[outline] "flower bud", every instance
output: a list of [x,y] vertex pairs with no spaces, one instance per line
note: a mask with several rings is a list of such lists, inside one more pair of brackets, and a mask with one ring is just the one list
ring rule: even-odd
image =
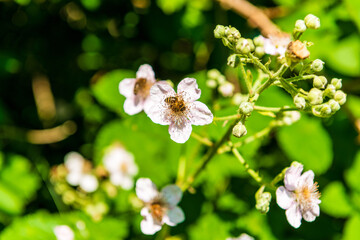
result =
[[304,21],[307,27],[311,29],[319,29],[320,27],[320,19],[314,15],[313,14],[309,14],[305,17]]
[[215,29],[214,30],[214,34],[215,38],[221,38],[225,37],[225,27],[222,25],[217,25]]
[[221,75],[219,76],[218,76],[217,80],[219,85],[223,84],[227,81],[226,80],[225,76]]
[[302,33],[306,31],[307,28],[304,21],[302,20],[297,20],[295,24],[295,26],[294,31]]
[[255,206],[257,210],[264,214],[268,212],[270,207],[271,198],[272,198],[271,194],[268,192],[264,192],[260,194],[256,197],[256,206]]
[[238,122],[234,127],[232,131],[232,133],[235,137],[239,138],[246,135],[247,134],[247,130],[245,126],[242,122]]
[[332,112],[335,112],[339,110],[340,108],[340,104],[336,101],[334,99],[330,99],[328,103],[330,107]]
[[246,39],[242,38],[237,42],[236,46],[236,50],[241,53],[244,54],[249,54],[247,53],[251,52],[251,47],[249,41]]
[[336,87],[332,84],[328,84],[325,90],[324,91],[324,96],[326,96],[330,98],[333,98],[335,94],[336,90]]
[[240,39],[241,35],[239,31],[235,28],[233,27],[231,27],[225,30],[225,34],[227,38],[231,43],[235,43]]
[[331,107],[328,103],[324,103],[321,108],[320,113],[324,116],[329,116],[331,113],[332,112]]
[[304,109],[306,105],[306,101],[305,98],[301,97],[298,93],[294,98],[294,103],[297,108],[302,110],[303,109]]
[[235,88],[233,84],[227,81],[226,82],[220,85],[218,89],[219,92],[225,97],[231,97],[233,94]]
[[261,35],[256,37],[253,39],[254,45],[259,47],[260,46],[264,46],[264,39]]
[[341,106],[342,105],[346,102],[346,95],[343,91],[339,90],[335,92],[334,96],[334,100],[338,102]]
[[324,62],[319,59],[315,59],[311,64],[310,67],[313,71],[318,72],[322,71],[323,69]]
[[237,54],[233,54],[229,56],[227,60],[227,65],[229,65],[231,67],[236,68],[240,62],[240,58]]
[[334,85],[336,90],[337,90],[341,89],[342,85],[342,79],[334,78],[331,80],[331,84]]
[[255,56],[259,58],[261,58],[265,53],[264,47],[260,46],[259,46],[255,48]]
[[249,102],[242,102],[239,107],[239,112],[242,114],[246,115],[250,114],[253,110],[253,104]]
[[214,87],[215,89],[217,85],[217,81],[213,79],[208,79],[206,82],[206,86],[213,89]]
[[323,92],[320,90],[316,88],[312,88],[309,92],[308,95],[308,99],[311,105],[317,105],[322,103],[323,101]]
[[240,105],[243,101],[247,101],[248,97],[249,97],[248,95],[239,93],[235,93],[232,98],[232,104],[236,105]]
[[227,38],[222,38],[223,45],[226,47],[227,47],[231,48],[232,46],[230,42]]
[[322,76],[315,76],[313,80],[313,86],[316,88],[320,89],[324,89],[327,83],[327,81],[326,77]]
[[221,77],[221,73],[216,69],[212,69],[208,71],[207,74],[207,75],[209,79],[213,79],[216,80],[220,75]]
[[301,118],[301,114],[297,111],[285,111],[284,113],[283,111],[282,122],[285,125],[290,125],[297,121]]

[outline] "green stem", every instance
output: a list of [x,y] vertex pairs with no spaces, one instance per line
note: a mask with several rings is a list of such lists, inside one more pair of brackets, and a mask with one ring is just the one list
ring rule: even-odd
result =
[[273,78],[272,74],[261,62],[261,61],[250,53],[249,55],[250,57],[253,61],[254,65],[255,65],[259,68],[265,73],[268,74],[270,79]]
[[282,76],[286,71],[288,68],[285,63],[284,65],[283,63],[279,69],[273,76],[273,78],[277,78],[282,77]]
[[247,87],[247,92],[248,92],[251,97],[253,93],[252,88],[252,82],[251,84],[249,77],[248,79],[248,75],[247,75],[244,67],[242,63],[239,64],[241,72],[244,78],[246,87]]
[[236,115],[232,115],[220,117],[214,117],[214,119],[212,120],[217,121],[222,121],[231,120],[238,119],[242,116],[238,114],[234,114]]
[[276,112],[274,113],[285,111],[297,111],[298,109],[294,107],[295,108],[285,107],[270,107],[258,106],[254,106],[254,110],[262,112],[264,111],[267,112]]
[[286,82],[293,82],[303,80],[311,79],[315,77],[315,75],[308,75],[304,76],[298,76],[290,78],[285,79]]
[[281,78],[279,79],[284,89],[293,96],[294,96],[300,91],[297,89],[290,83]]
[[193,132],[191,134],[191,138],[192,137],[197,140],[201,143],[207,146],[211,147],[213,144],[214,143],[207,138],[201,136]]

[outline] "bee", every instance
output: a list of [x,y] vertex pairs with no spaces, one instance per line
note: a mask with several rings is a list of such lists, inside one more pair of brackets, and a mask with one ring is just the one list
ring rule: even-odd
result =
[[136,95],[143,90],[146,84],[146,79],[142,78],[139,79],[138,78],[134,86],[134,90],[133,91],[134,95]]
[[164,99],[165,103],[167,103],[172,111],[177,113],[178,112],[182,112],[186,110],[186,105],[183,99],[178,97],[179,96],[171,96],[173,97],[168,97]]

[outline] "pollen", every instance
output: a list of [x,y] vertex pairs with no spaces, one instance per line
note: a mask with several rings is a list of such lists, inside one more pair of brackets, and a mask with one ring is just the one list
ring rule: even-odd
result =
[[165,102],[168,106],[169,110],[170,108],[173,113],[180,113],[184,112],[187,108],[185,103],[183,99],[179,96],[172,96],[170,97],[165,98]]
[[150,210],[151,214],[156,221],[161,222],[164,214],[164,209],[160,203],[155,202],[150,205]]
[[321,195],[319,191],[318,190],[318,184],[316,181],[315,183],[309,186],[308,185],[300,187],[299,189],[295,191],[296,196],[297,200],[300,204],[305,206],[305,208],[314,201],[318,200],[319,199]]

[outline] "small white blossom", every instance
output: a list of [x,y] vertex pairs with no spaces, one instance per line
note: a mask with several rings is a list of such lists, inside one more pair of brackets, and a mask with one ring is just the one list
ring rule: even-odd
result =
[[320,210],[319,205],[321,202],[320,198],[320,194],[318,191],[318,184],[315,182],[314,184],[314,173],[310,170],[305,172],[301,175],[303,168],[303,164],[296,163],[287,169],[284,179],[284,186],[280,186],[276,191],[277,204],[282,208],[286,210],[286,216],[289,224],[295,228],[299,228],[301,224],[301,220],[303,217],[306,221],[310,222],[314,221],[316,217],[320,215]]
[[235,89],[234,85],[230,82],[226,81],[226,82],[218,87],[218,91],[225,97],[229,97],[233,96],[233,94]]
[[98,186],[98,181],[96,177],[90,173],[91,171],[91,166],[90,162],[86,161],[79,153],[75,152],[70,152],[65,156],[65,160],[64,160],[66,168],[67,168],[68,172],[66,179],[69,184],[73,186],[80,186],[80,188],[87,192],[93,192],[97,190]]
[[152,86],[156,81],[154,72],[151,66],[146,64],[140,66],[136,74],[136,78],[127,78],[122,80],[119,85],[119,93],[126,97],[124,104],[124,110],[127,114],[132,115],[139,113],[143,110],[147,112],[149,105],[149,91]]
[[70,227],[66,225],[57,225],[59,226],[55,226],[54,230],[53,230],[57,240],[74,240],[74,233]]
[[296,111],[285,111],[283,116],[283,122],[285,125],[289,125],[293,124],[293,123],[298,121],[301,117],[301,116],[300,112]]
[[146,178],[140,178],[136,183],[136,193],[139,199],[143,201],[145,206],[141,209],[141,214],[144,218],[141,222],[140,226],[141,230],[144,234],[151,235],[162,229],[161,228],[164,223],[170,226],[174,226],[184,221],[185,217],[183,212],[181,208],[176,205],[180,202],[182,196],[182,191],[178,186],[174,185],[167,185],[159,192],[156,186],[150,179]]
[[288,35],[283,35],[277,34],[279,35],[272,35],[268,37],[270,38],[263,38],[264,42],[264,49],[265,53],[272,55],[279,55],[281,58],[285,56],[285,53],[287,49],[288,44],[291,42],[290,36]]
[[210,124],[213,120],[213,115],[206,105],[196,100],[200,98],[201,92],[194,78],[185,78],[179,83],[177,88],[178,92],[177,94],[172,87],[164,81],[157,82],[151,89],[150,92],[152,103],[151,107],[147,114],[153,122],[163,125],[169,125],[169,132],[172,140],[178,143],[185,143],[189,138],[192,131],[192,125],[203,125]]
[[128,190],[132,188],[134,183],[133,182],[133,178],[138,172],[138,168],[135,163],[133,154],[130,153],[120,146],[116,145],[111,147],[104,156],[103,161],[105,167],[110,174],[110,182],[116,186],[120,186],[124,189]]

